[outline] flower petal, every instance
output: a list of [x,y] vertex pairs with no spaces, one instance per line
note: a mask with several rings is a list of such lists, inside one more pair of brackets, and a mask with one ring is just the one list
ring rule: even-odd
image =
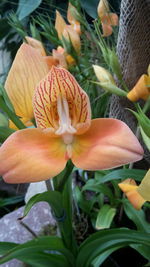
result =
[[58,60],[58,62],[57,66],[67,69],[66,54],[66,53],[63,47],[59,46],[58,45],[57,50],[55,49],[52,50],[52,54],[54,59],[57,60]]
[[137,190],[138,192],[145,200],[150,201],[150,168],[141,182],[141,184],[139,186]]
[[62,39],[62,36],[64,29],[66,26],[67,25],[61,14],[60,15],[59,11],[56,10],[56,17],[55,24],[55,28],[58,34],[59,39]]
[[43,57],[49,69],[50,70],[53,65],[56,66],[59,64],[59,61],[52,56],[46,56],[44,57]]
[[10,99],[14,107],[15,111],[18,116],[27,118],[29,120],[33,118],[34,117],[33,113],[32,100],[34,90],[37,84],[48,72],[48,67],[41,54],[34,48],[29,45],[24,43],[25,44],[22,44],[17,53],[5,83],[5,88]]
[[90,125],[91,119],[91,113],[89,99],[87,95],[81,88],[75,79],[66,69],[60,68],[53,66],[48,74],[39,84],[35,92],[34,101],[34,108],[35,116],[38,127],[43,128],[51,128],[55,129],[55,130],[59,128],[59,118],[57,108],[57,102],[59,97],[66,99],[69,107],[69,115],[73,126],[81,129],[80,124],[84,127],[84,124]]
[[150,85],[150,77],[147,75],[143,74],[139,79],[136,84],[133,88],[127,95],[127,96],[129,100],[134,102],[140,99],[147,100],[150,95],[150,90],[148,86]]
[[66,40],[71,41],[72,44],[77,53],[80,53],[81,47],[81,43],[79,34],[76,32],[72,26],[73,25],[66,25],[66,27],[65,27],[63,32],[63,36]]
[[122,182],[118,184],[119,188],[123,191],[128,199],[135,209],[139,210],[145,202],[146,201],[138,192],[138,186],[137,186],[135,181],[132,179],[129,178],[127,179]]
[[112,26],[105,23],[102,23],[102,25],[103,35],[101,36],[106,37],[111,35],[113,31]]
[[101,18],[101,22],[107,25],[116,26],[118,25],[118,18],[117,14],[113,13],[107,13]]
[[100,19],[107,13],[109,13],[110,9],[109,10],[109,5],[107,0],[100,0],[97,8],[97,12]]
[[9,183],[22,183],[35,182],[45,180],[56,175],[61,172],[64,168],[66,164],[66,148],[61,139],[56,137],[55,138],[51,137],[50,133],[46,133],[39,129],[24,129],[16,132],[9,137],[0,148],[0,175],[2,175],[5,181]]
[[46,56],[46,54],[43,44],[39,41],[31,37],[27,36],[25,38],[28,44],[34,48],[35,48],[40,52],[42,56]]
[[81,32],[80,22],[76,20],[76,17],[79,15],[77,10],[69,1],[67,13],[67,18],[68,22],[72,25],[73,28],[80,36]]
[[137,139],[127,125],[121,121],[114,119],[93,119],[91,125],[91,126],[85,133],[81,135],[75,136],[74,142],[72,150],[72,160],[75,165],[80,168],[88,170],[92,170],[107,169],[120,166],[128,163],[140,160],[142,158],[143,150]]

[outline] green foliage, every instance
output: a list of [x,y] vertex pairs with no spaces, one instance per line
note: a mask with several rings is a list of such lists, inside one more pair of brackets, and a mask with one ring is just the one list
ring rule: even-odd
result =
[[90,1],[92,0],[83,1],[85,0],[80,0],[82,8],[86,11],[88,15],[95,19],[97,16],[97,8],[99,1],[100,0],[96,0]]
[[129,178],[135,179],[137,181],[141,181],[144,177],[147,171],[146,170],[134,169],[119,169],[117,170],[109,171],[102,177],[101,171],[99,171],[95,172],[95,179],[96,179],[98,183],[103,183],[114,180],[119,179],[123,180]]
[[17,13],[19,20],[21,20],[28,16],[29,15],[35,10],[36,10],[37,6],[38,8],[39,6],[42,2],[42,0],[19,0],[18,6]]
[[111,207],[110,205],[106,204],[105,203],[99,211],[96,219],[96,226],[95,226],[97,230],[105,229],[106,228],[110,228],[110,226],[116,213],[116,209]]
[[33,266],[37,267],[42,265],[43,266],[57,266],[59,267],[63,265],[64,266],[74,266],[74,259],[72,254],[64,246],[61,239],[58,237],[50,236],[47,236],[43,237],[39,237],[33,240],[23,244],[19,245],[18,244],[14,245],[13,243],[6,243],[0,242],[0,252],[1,254],[6,253],[5,255],[0,258],[0,264],[4,263],[14,258],[21,260],[26,263],[30,264]]
[[107,257],[109,252],[111,253],[119,248],[124,247],[130,245],[137,245],[137,244],[146,246],[150,249],[150,234],[146,234],[142,232],[138,231],[135,231],[123,228],[123,229],[102,230],[92,235],[84,241],[82,245],[80,246],[78,256],[77,258],[76,265],[81,267],[83,266],[90,267],[92,263],[98,256],[100,257],[104,257],[103,253],[107,252]]
[[145,214],[143,210],[141,209],[142,210],[137,210],[129,203],[127,199],[124,199],[122,200],[123,204],[124,210],[129,219],[133,221],[137,228],[137,230],[140,230],[146,233],[150,233],[150,225],[146,220]]

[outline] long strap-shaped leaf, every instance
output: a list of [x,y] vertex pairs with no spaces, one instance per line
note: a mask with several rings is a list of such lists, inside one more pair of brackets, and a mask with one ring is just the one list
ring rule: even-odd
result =
[[[65,248],[62,241],[59,237],[51,236],[47,236],[43,237],[40,237],[20,245],[11,243],[0,242],[0,254],[7,253],[1,257],[0,260],[0,264],[1,264],[15,258],[23,261],[34,266],[59,266],[57,267],[66,266],[74,266],[74,259],[72,255],[69,250]],[[55,263],[57,265],[52,265],[52,263],[54,264]]]
[[113,247],[115,252],[115,246],[117,251],[119,246],[120,247],[126,246],[134,244],[140,244],[146,246],[150,248],[150,234],[123,228],[121,229],[120,229],[103,230],[93,234],[88,238],[84,242],[79,249],[78,258],[77,256],[76,266],[85,267],[89,267],[95,258],[97,257],[108,250],[113,249]]

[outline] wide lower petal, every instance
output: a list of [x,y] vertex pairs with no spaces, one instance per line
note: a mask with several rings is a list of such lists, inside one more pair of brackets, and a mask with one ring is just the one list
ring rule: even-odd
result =
[[22,183],[35,182],[45,180],[56,175],[61,172],[64,168],[66,164],[66,157],[65,159],[66,148],[61,139],[56,137],[57,138],[51,137],[50,133],[45,133],[39,129],[24,129],[16,132],[9,137],[0,148],[0,175],[2,175],[5,181],[9,183]]
[[91,126],[84,134],[80,135],[76,135],[74,139],[74,143],[72,146],[72,160],[75,165],[76,166],[83,169],[90,170],[108,169],[126,164],[137,161],[141,159],[143,154],[143,150],[140,144],[137,139],[127,125],[121,121],[114,119],[93,119],[91,125]]

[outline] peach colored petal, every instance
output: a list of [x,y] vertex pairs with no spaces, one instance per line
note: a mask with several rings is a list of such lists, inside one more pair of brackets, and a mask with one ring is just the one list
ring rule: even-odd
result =
[[86,93],[84,92],[75,79],[66,69],[60,68],[53,66],[51,70],[48,74],[39,84],[35,92],[34,101],[34,108],[35,116],[38,127],[43,128],[52,128],[56,130],[59,128],[59,119],[57,107],[58,103],[58,98],[65,99],[67,102],[69,109],[69,114],[73,127],[78,127],[78,124],[85,123],[90,125],[91,117],[91,113],[89,99]]
[[114,13],[109,13],[110,21],[111,25],[113,26],[117,26],[119,23],[118,15]]
[[107,169],[120,166],[128,163],[137,161],[141,159],[143,154],[143,150],[137,139],[127,125],[121,121],[114,119],[93,119],[91,125],[91,126],[84,134],[80,135],[74,137],[74,142],[72,146],[72,160],[75,165],[80,168],[88,170],[92,170]]
[[81,47],[81,43],[79,34],[75,31],[71,25],[67,25],[64,29],[63,34],[63,36],[66,40],[71,41],[72,44],[77,53],[80,53]]
[[74,18],[73,13],[74,11],[75,13],[76,9],[69,1],[67,12],[67,19],[70,24],[72,24],[75,20],[76,22],[75,16]]
[[24,117],[28,119],[29,120],[33,118],[34,116],[33,114],[32,99],[35,88],[38,83],[48,72],[48,68],[41,54],[34,48],[29,45],[24,43],[20,47],[17,53],[5,83],[5,88],[10,99],[14,107],[16,114],[20,117]]
[[112,26],[105,23],[102,23],[102,27],[103,35],[101,36],[106,37],[111,35],[113,31]]
[[77,21],[73,21],[75,22],[72,22],[71,26],[72,26],[75,31],[76,31],[78,35],[81,35],[82,31],[81,33],[81,27],[79,22]]
[[100,0],[97,8],[97,12],[100,19],[107,13],[109,13],[110,9],[109,10],[109,5],[107,0]]
[[118,24],[118,18],[117,14],[113,13],[107,13],[101,18],[101,22],[104,24],[110,25],[113,26],[117,26]]
[[66,148],[61,139],[59,138],[52,138],[50,134],[42,132],[42,130],[38,129],[24,129],[16,132],[9,137],[0,148],[0,175],[2,175],[5,181],[9,183],[22,183],[35,182],[45,180],[56,175],[61,172],[64,168],[66,164],[66,157],[65,159]]
[[52,56],[47,56],[45,57],[44,58],[44,59],[49,69],[50,70],[53,65],[56,66],[58,66],[59,62],[60,61]]
[[39,41],[31,37],[27,36],[25,38],[28,44],[34,48],[35,48],[40,52],[42,56],[46,56],[46,54],[43,44]]
[[54,59],[58,61],[58,62],[57,66],[67,69],[66,57],[66,53],[64,49],[65,48],[59,47],[56,49],[58,50],[54,49],[52,50],[52,54]]
[[72,15],[74,14],[78,13],[77,12],[76,8],[69,2],[68,7],[67,14],[67,18],[68,22],[72,25],[73,28],[80,36],[81,32],[80,22],[76,20],[76,18]]
[[67,25],[61,14],[60,15],[59,11],[56,10],[56,17],[55,24],[55,28],[58,34],[59,39],[62,39],[62,36],[64,29],[66,26]]

